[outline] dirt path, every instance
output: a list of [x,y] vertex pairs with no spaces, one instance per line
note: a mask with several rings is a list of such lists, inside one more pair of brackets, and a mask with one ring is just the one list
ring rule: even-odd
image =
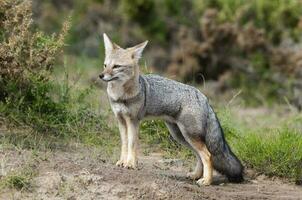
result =
[[80,148],[76,150],[65,152],[60,151],[48,153],[33,153],[28,151],[0,150],[1,173],[6,173],[23,165],[27,162],[32,162],[37,174],[32,181],[32,189],[24,191],[7,190],[0,192],[0,199],[6,200],[11,199],[66,199],[70,200],[81,199],[171,199],[221,199],[219,200],[229,199],[302,199],[302,187],[276,181],[269,180],[265,178],[258,178],[254,180],[249,180],[242,184],[231,184],[224,181],[223,177],[216,175],[215,179],[216,185],[204,187],[199,187],[192,181],[185,178],[185,174],[187,171],[183,165],[183,161],[179,160],[163,159],[160,155],[156,154],[140,157],[140,165],[138,170],[129,170],[116,167],[110,162],[106,161],[95,151]]

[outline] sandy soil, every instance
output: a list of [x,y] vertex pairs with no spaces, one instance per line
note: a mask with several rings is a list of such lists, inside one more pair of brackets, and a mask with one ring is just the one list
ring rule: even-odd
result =
[[215,174],[215,185],[210,186],[200,187],[193,181],[184,177],[189,168],[184,166],[184,161],[175,159],[163,159],[160,154],[152,154],[148,156],[140,156],[139,170],[130,170],[117,167],[110,161],[102,157],[100,152],[91,149],[83,148],[78,148],[73,150],[50,152],[34,152],[23,150],[0,150],[1,177],[4,177],[9,171],[17,169],[29,163],[36,170],[37,174],[33,179],[30,189],[20,191],[13,189],[6,189],[0,193],[0,199],[6,200],[11,199],[66,199],[70,200],[83,199],[171,199],[218,199],[222,200],[227,199],[287,199],[302,199],[302,187],[282,181],[269,179],[263,176],[259,176],[255,178],[246,177],[247,181],[241,184],[230,184],[220,175]]

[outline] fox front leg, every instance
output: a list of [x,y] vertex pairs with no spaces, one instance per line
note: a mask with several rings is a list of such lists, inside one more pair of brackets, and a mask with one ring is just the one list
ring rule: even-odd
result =
[[124,120],[126,120],[127,129],[128,143],[128,152],[126,164],[123,166],[130,169],[135,169],[137,165],[137,154],[138,138],[139,126],[139,122],[136,120],[134,120],[129,117],[128,117]]
[[125,119],[120,116],[117,117],[118,121],[118,125],[121,139],[121,153],[120,158],[117,162],[116,165],[119,166],[125,166],[127,160],[128,148],[127,128],[127,127]]

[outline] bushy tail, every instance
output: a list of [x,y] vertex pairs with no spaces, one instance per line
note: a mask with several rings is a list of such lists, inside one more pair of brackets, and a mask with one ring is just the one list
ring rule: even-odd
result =
[[243,167],[241,163],[231,150],[224,137],[224,134],[219,122],[212,108],[210,108],[210,113],[208,117],[208,122],[207,127],[208,127],[205,139],[205,142],[208,149],[212,156],[213,166],[214,164],[214,169],[223,174],[226,175],[229,181],[238,183],[243,181]]

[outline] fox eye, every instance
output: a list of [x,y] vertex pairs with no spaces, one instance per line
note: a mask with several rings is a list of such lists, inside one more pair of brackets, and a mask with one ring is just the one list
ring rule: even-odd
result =
[[104,66],[105,69],[107,67],[105,63]]
[[111,68],[114,69],[121,67],[121,65],[115,65]]

